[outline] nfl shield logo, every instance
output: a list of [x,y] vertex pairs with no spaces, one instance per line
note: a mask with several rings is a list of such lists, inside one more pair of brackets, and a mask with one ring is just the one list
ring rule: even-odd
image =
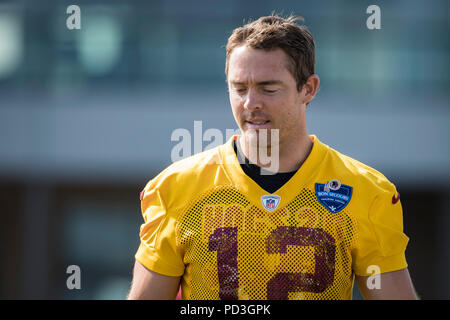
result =
[[276,209],[277,208],[279,204],[281,199],[280,196],[274,195],[265,195],[261,197],[262,204],[264,208],[268,211],[272,211]]
[[352,187],[347,185],[342,184],[337,180],[335,179],[323,184],[321,183],[315,183],[315,190],[316,196],[319,202],[329,211],[333,213],[337,213],[344,209],[350,201],[352,196]]

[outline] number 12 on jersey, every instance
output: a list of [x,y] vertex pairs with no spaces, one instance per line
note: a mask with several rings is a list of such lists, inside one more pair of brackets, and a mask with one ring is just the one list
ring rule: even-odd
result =
[[[285,226],[279,226],[272,231],[265,240],[265,249],[267,254],[286,254],[288,245],[301,246],[310,246],[314,247],[315,268],[314,273],[294,273],[284,272],[275,274],[268,282],[266,287],[268,300],[287,300],[289,292],[308,292],[319,293],[325,291],[327,287],[333,283],[334,277],[336,247],[334,238],[328,233],[322,229],[316,228]],[[217,262],[219,289],[219,297],[223,300],[237,300],[239,288],[238,257],[238,227],[225,227],[218,228],[209,236],[209,251],[217,251]]]

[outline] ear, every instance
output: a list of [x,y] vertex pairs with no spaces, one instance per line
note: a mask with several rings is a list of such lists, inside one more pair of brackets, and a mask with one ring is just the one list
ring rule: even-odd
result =
[[302,96],[303,103],[307,104],[313,100],[317,92],[319,87],[320,81],[319,77],[315,74],[311,75],[311,77],[310,75],[304,85],[303,83],[302,90]]

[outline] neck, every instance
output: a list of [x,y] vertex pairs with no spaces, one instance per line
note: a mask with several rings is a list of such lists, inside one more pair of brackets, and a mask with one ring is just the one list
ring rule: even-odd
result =
[[[279,142],[278,146],[258,147],[252,150],[250,148],[245,138],[240,138],[239,141],[240,147],[246,158],[260,167],[272,172],[291,172],[299,169],[306,159],[311,151],[313,144],[307,132],[294,139],[283,143]],[[278,152],[278,158],[276,155]]]

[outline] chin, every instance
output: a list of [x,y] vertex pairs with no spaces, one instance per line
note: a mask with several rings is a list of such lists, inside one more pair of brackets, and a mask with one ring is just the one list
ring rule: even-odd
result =
[[245,131],[243,137],[244,135],[245,142],[248,144],[249,148],[255,147],[264,148],[270,148],[273,141],[271,141],[271,137],[270,130],[267,130],[267,132],[262,131],[258,130],[248,130],[246,131]]

